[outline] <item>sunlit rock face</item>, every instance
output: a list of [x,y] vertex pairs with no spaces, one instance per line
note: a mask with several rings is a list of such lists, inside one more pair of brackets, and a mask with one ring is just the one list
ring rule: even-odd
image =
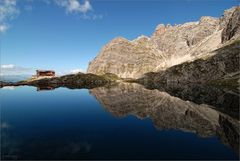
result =
[[[162,51],[167,58],[166,62],[161,65],[160,63],[159,69],[161,69],[175,65],[192,59],[197,56],[210,51],[216,49],[220,42],[220,38],[219,23],[219,19],[211,17],[202,17],[199,22],[192,22],[181,25],[170,26],[170,25],[165,26],[163,25],[158,26],[151,39],[157,46],[158,49]],[[210,47],[206,47],[206,45],[209,46]]]
[[[88,72],[96,74],[113,73],[123,78],[140,78],[144,73],[164,70],[172,66],[204,57],[215,54],[215,53],[210,52],[217,49],[222,46],[222,38],[224,43],[239,36],[239,32],[235,31],[239,24],[239,15],[238,13],[239,7],[233,7],[232,9],[226,10],[221,18],[216,18],[204,16],[197,22],[191,22],[180,25],[173,25],[175,26],[159,24],[151,37],[141,36],[134,40],[130,41],[124,38],[116,38],[103,47],[101,51],[95,59],[89,63]],[[232,23],[235,27],[231,27]]]
[[[178,98],[172,96],[165,92],[160,91],[155,89],[153,90],[149,90],[140,85],[136,84],[124,84],[122,83],[110,88],[103,87],[95,88],[90,90],[91,94],[95,96],[100,103],[110,112],[117,117],[124,117],[128,115],[133,115],[141,119],[147,118],[147,117],[152,119],[154,126],[158,129],[164,129],[162,130],[172,129],[196,133],[200,136],[205,137],[213,136],[218,135],[224,143],[230,145],[237,151],[239,140],[235,137],[239,136],[239,121],[227,115],[217,111],[210,106],[203,104],[197,104],[189,101],[185,101]],[[230,131],[226,126],[231,127]],[[225,125],[226,120],[229,125]],[[227,138],[231,136],[234,136],[234,138]]]
[[89,65],[88,72],[93,73],[100,75],[106,73],[113,73],[119,76],[119,77],[126,78],[139,77],[143,74],[149,71],[156,71],[155,69],[159,62],[165,59],[161,51],[157,49],[155,45],[151,42],[149,38],[144,36],[142,36],[137,39],[133,41],[128,41],[127,39],[119,37],[113,40],[105,46],[103,48],[100,53]]

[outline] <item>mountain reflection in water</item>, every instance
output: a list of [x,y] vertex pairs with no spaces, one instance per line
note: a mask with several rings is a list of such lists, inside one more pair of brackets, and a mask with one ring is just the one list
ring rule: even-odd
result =
[[[214,109],[215,107],[204,104],[198,104],[188,101],[184,101],[165,92],[162,92],[156,89],[149,90],[138,84],[121,83],[116,86],[109,88],[103,87],[95,88],[90,90],[91,94],[94,95],[107,111],[118,117],[123,117],[127,115],[133,115],[141,119],[148,117],[152,119],[154,126],[158,129],[173,129],[190,132],[193,132],[202,137],[218,136],[224,144],[229,145],[237,153],[239,153],[239,136],[240,132],[239,127],[239,120],[233,118],[223,113],[219,112]],[[233,94],[233,97],[227,97],[235,100],[232,103],[235,110],[234,117],[238,112],[235,107],[238,103],[239,97]],[[221,91],[217,90],[220,94],[215,91],[211,90],[212,93],[208,94],[225,96]],[[200,94],[200,97],[196,97],[197,102],[202,99],[201,103],[205,103]],[[193,92],[185,96],[188,98]],[[173,93],[168,87],[167,91]],[[194,95],[190,98],[194,101]],[[226,98],[222,103],[226,104]],[[219,100],[218,105],[222,105]],[[187,93],[185,90],[181,93]],[[212,98],[208,98],[207,100],[212,100]],[[232,108],[228,104],[228,108]],[[191,89],[190,87],[185,89]]]
[[157,89],[161,91],[164,91],[168,93],[173,96],[177,97],[183,100],[190,101],[199,104],[205,104],[210,105],[215,109],[222,112],[226,113],[232,117],[239,119],[239,105],[240,95],[239,90],[232,89],[232,90],[229,89],[219,88],[212,86],[208,86],[200,84],[189,84],[181,85],[174,83],[170,83],[166,85],[161,85],[147,84],[146,83],[145,88],[150,89]]
[[44,160],[49,159],[160,159],[239,159],[239,134],[238,103],[239,95],[236,93],[208,87],[192,86],[179,87],[175,86],[166,86],[156,89],[132,83],[119,83],[111,86],[98,87],[91,89],[78,89],[72,86],[71,88],[76,90],[71,90],[64,88],[55,89],[50,86],[37,88],[38,92],[32,87],[18,87],[13,90],[1,89],[2,99],[3,99],[1,109],[2,114],[1,121],[1,159],[40,159]]

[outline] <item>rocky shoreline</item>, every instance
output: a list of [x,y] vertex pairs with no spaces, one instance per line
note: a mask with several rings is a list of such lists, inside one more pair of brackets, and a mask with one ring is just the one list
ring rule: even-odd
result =
[[36,79],[32,79],[16,82],[15,83],[11,82],[4,82],[0,81],[0,87],[11,86],[23,86],[23,85],[39,87],[45,88],[50,87],[54,89],[55,88],[62,87],[66,87],[71,89],[78,88],[84,88],[89,89],[114,83],[116,79],[113,74],[105,74],[100,76],[98,75],[90,74],[78,73],[76,74],[64,75],[64,76],[48,78]]

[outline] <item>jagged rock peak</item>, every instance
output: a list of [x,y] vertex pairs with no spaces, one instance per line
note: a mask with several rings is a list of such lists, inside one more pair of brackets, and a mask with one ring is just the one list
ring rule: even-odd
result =
[[164,24],[159,24],[156,28],[154,34],[161,34],[165,33],[166,29],[167,29]]
[[172,66],[204,57],[207,57],[215,52],[213,51],[221,47],[223,40],[229,41],[236,38],[239,32],[239,7],[234,7],[225,11],[223,17],[219,18],[204,16],[197,22],[190,22],[179,25],[173,25],[175,26],[160,24],[157,26],[155,31],[150,38],[146,36],[141,36],[131,41],[128,40],[122,37],[117,37],[104,46],[99,54],[89,65],[88,72],[95,74],[113,73],[123,78],[140,78],[144,73],[165,70]]
[[199,21],[196,21],[192,22],[187,22],[183,24],[179,24],[175,27],[190,27],[188,26],[192,27],[190,26],[195,26],[199,24]]
[[229,17],[228,21],[225,26],[222,33],[222,43],[223,43],[233,38],[235,38],[236,39],[240,37],[240,7],[236,7],[232,13],[233,14]]
[[156,28],[156,30],[163,28],[165,28],[165,24],[159,24]]
[[208,16],[202,16],[200,19],[199,24],[204,24],[202,23],[209,24],[218,24],[219,22],[219,18],[216,18]]
[[235,6],[231,8],[224,11],[224,13],[220,18],[220,29],[224,29],[222,28],[226,27],[227,23],[228,23],[230,18],[235,10],[238,8],[239,8],[239,6]]
[[146,42],[150,40],[150,38],[144,35],[142,35],[133,40],[130,42]]
[[111,44],[125,42],[129,42],[129,40],[123,37],[119,36],[120,37],[117,37],[110,41]]

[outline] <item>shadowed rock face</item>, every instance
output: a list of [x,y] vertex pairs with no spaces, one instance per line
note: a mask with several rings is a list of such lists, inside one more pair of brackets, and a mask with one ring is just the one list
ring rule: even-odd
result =
[[141,119],[148,117],[152,119],[154,126],[159,129],[172,129],[197,133],[200,136],[204,137],[215,136],[215,135],[219,136],[223,143],[230,145],[237,153],[239,148],[239,120],[234,119],[227,115],[217,111],[210,106],[202,104],[200,105],[188,101],[184,101],[176,97],[174,97],[165,92],[162,92],[158,90],[150,90],[146,89],[142,86],[137,84],[125,84],[122,83],[110,88],[101,87],[92,89],[91,88],[90,93],[95,96],[100,103],[110,112],[117,117],[123,117],[127,115],[133,115]]
[[229,40],[235,36],[235,38],[239,37],[240,35],[240,7],[238,7],[232,14],[222,33],[222,42],[225,42]]
[[192,62],[188,62],[173,66],[163,71],[146,73],[143,77],[139,79],[139,82],[146,84],[150,84],[155,83],[153,84],[166,83],[179,83],[183,84],[190,83],[208,83],[216,85],[223,85],[237,88],[239,85],[238,81],[240,77],[240,63],[239,65],[240,57],[240,41],[238,40],[217,50],[216,49],[214,56],[206,57],[205,58],[196,60]]
[[220,127],[218,127],[217,134],[220,138],[223,143],[229,145],[234,149],[236,153],[239,153],[239,130],[240,132],[239,122],[234,121],[233,119],[222,115],[220,115],[219,119],[219,123]]

